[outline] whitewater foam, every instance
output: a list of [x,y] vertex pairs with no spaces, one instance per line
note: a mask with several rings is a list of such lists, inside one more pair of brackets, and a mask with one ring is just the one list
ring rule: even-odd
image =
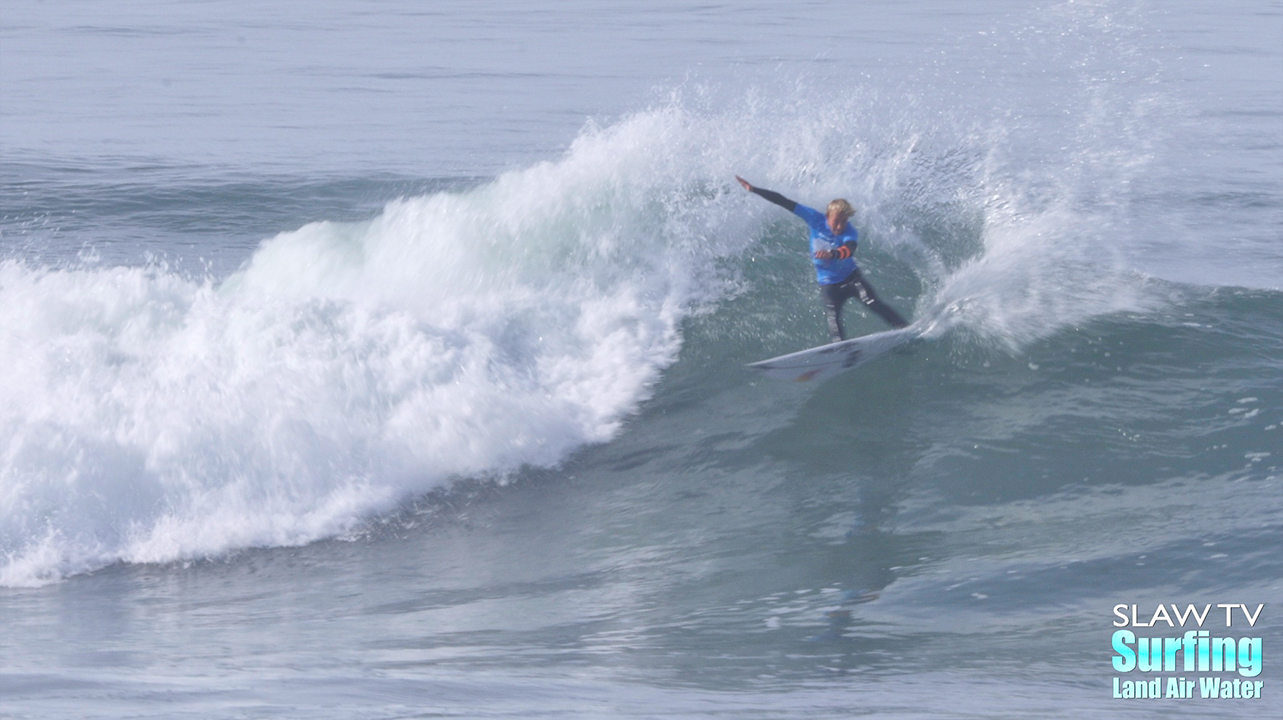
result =
[[[9,441],[0,472],[0,584],[42,583],[118,561],[156,562],[213,555],[235,548],[299,544],[342,533],[373,514],[462,477],[501,478],[525,466],[555,466],[577,448],[612,438],[681,350],[681,323],[690,313],[732,296],[737,283],[760,281],[739,262],[746,250],[776,244],[794,257],[797,231],[768,206],[730,182],[738,172],[810,204],[847,194],[859,208],[863,258],[898,257],[925,286],[916,314],[942,330],[960,324],[1011,346],[1093,314],[1139,307],[1118,262],[1099,270],[1115,215],[1084,212],[1083,204],[1035,198],[969,123],[920,118],[913,105],[852,96],[828,102],[767,102],[751,93],[730,111],[677,94],[666,104],[603,127],[590,124],[561,159],[508,173],[470,189],[396,200],[364,223],[316,222],[264,241],[242,268],[221,282],[151,267],[34,267],[15,259],[0,265],[0,363],[12,369],[0,383],[0,432]],[[807,259],[797,254],[796,284],[809,284]],[[1092,237],[1073,235],[1090,220]]]
[[[314,223],[264,242],[242,269],[221,283],[183,278],[161,267],[56,269],[9,261],[0,266],[1,360],[9,370],[1,387],[0,431],[9,440],[0,482],[0,547],[6,557],[0,584],[35,584],[116,561],[150,562],[208,555],[236,547],[297,544],[341,532],[366,516],[460,476],[500,477],[525,465],[554,465],[576,447],[609,439],[680,349],[678,325],[693,305],[718,291],[717,272],[704,258],[717,243],[692,244],[692,227],[671,220],[662,169],[640,167],[656,155],[625,136],[639,129],[626,125],[619,132],[587,134],[562,162],[511,173],[475,190],[398,200],[364,224]],[[599,162],[606,150],[621,162]]]

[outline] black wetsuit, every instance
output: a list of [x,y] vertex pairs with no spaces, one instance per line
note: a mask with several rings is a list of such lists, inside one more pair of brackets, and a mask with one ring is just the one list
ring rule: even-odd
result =
[[[846,339],[841,309],[848,298],[857,298],[890,325],[899,329],[910,324],[892,308],[878,298],[872,287],[863,276],[853,259],[857,234],[854,228],[848,225],[846,230],[836,236],[827,226],[824,215],[814,209],[797,203],[773,191],[753,187],[752,192],[802,218],[811,227],[811,249],[821,293],[826,309],[831,340],[835,342]],[[825,257],[818,257],[818,250],[826,250]]]

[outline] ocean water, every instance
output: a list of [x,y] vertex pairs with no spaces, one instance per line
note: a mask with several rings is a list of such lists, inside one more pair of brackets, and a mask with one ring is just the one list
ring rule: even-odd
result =
[[[417,718],[1271,717],[1283,709],[1283,474],[1283,2],[1081,2],[615,3],[316,2],[304,5],[157,0],[127,3],[6,3],[0,17],[0,665],[2,718]],[[920,343],[817,387],[755,377],[745,363],[825,342],[826,332],[800,222],[739,188],[735,174],[813,206],[844,195],[856,206],[865,276],[925,333]],[[1112,669],[1115,605],[1135,606],[1143,623],[1157,604],[1211,606],[1211,634],[1263,638],[1261,699],[1114,699],[1112,682],[1156,677]],[[1225,629],[1218,603],[1263,610]],[[884,328],[849,305],[854,333]]]

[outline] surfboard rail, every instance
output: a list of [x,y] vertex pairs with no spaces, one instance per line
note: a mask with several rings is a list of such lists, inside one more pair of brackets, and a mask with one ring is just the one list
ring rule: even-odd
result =
[[822,382],[836,375],[864,364],[884,355],[891,350],[921,336],[920,332],[911,326],[906,328],[885,331],[807,349],[752,363],[747,366],[770,377],[798,382]]

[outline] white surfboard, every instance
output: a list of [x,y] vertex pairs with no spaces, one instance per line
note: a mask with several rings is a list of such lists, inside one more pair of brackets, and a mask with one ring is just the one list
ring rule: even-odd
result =
[[909,327],[876,333],[809,349],[749,364],[748,367],[758,370],[771,377],[799,382],[822,382],[836,375],[869,362],[883,355],[891,350],[920,336],[920,332],[911,326]]

